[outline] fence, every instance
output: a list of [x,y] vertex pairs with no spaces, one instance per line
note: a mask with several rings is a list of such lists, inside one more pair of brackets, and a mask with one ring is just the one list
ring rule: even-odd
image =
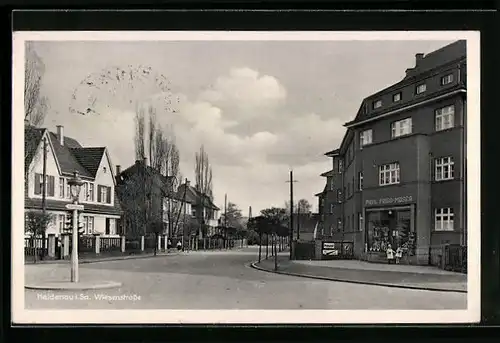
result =
[[467,273],[467,247],[456,244],[451,245],[446,245],[444,251],[444,269],[458,272]]
[[[163,235],[158,237],[152,236],[130,238],[126,239],[123,237],[107,237],[88,235],[79,236],[78,243],[78,250],[79,256],[86,258],[109,255],[114,256],[122,254],[125,255],[149,253],[155,251],[165,251],[165,248],[176,249],[177,243],[183,239],[180,237],[175,237],[169,238]],[[33,239],[31,238],[25,238],[25,257],[35,257],[35,248],[40,259],[46,258],[51,259],[65,259],[70,257],[72,250],[72,235],[66,235],[58,237],[52,235],[48,235],[50,237]],[[212,250],[224,248],[224,240],[216,238],[207,238],[199,240],[196,245],[197,238],[193,237],[193,239],[184,241],[185,249]],[[234,240],[227,240],[226,243],[227,248],[233,248],[240,245],[236,244]],[[44,242],[45,238],[45,248],[43,248]],[[167,244],[170,240],[170,245]]]
[[[48,238],[43,238],[39,237],[41,238],[25,238],[24,248],[25,252],[25,256],[29,256],[31,257],[35,256],[35,250],[38,257],[39,256],[46,256],[48,253]],[[44,239],[45,241],[45,246],[44,243]]]
[[121,238],[119,237],[100,237],[100,252],[117,252],[121,251]]

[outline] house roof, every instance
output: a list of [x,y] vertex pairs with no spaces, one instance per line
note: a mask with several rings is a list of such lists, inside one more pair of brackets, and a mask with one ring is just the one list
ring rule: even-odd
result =
[[76,159],[78,163],[82,166],[89,172],[92,177],[95,177],[106,148],[104,147],[91,147],[89,148],[70,148],[71,152]]
[[72,174],[76,171],[83,177],[93,178],[96,175],[92,175],[84,166],[82,166],[79,162],[74,154],[72,150],[75,148],[82,148],[82,146],[75,140],[68,137],[64,137],[64,145],[61,145],[55,133],[49,131],[49,136],[57,159],[61,169],[62,173]]
[[335,176],[334,175],[334,170],[330,170],[330,171],[325,172],[320,175],[320,176],[325,177]]
[[34,157],[39,144],[43,136],[45,129],[42,129],[31,126],[25,125],[25,132],[24,130],[25,138],[24,142],[25,154],[25,169],[28,167]]
[[325,184],[323,191],[319,193],[315,194],[315,196],[319,196],[317,197],[322,196],[326,191],[327,187]]
[[76,170],[81,177],[95,178],[99,165],[106,150],[106,147],[84,147],[76,140],[70,137],[65,136],[63,145],[60,144],[56,133],[48,131],[46,128],[37,128],[29,125],[25,125],[25,168],[31,163],[33,159],[39,144],[44,134],[48,135],[52,147],[62,174],[73,174]]
[[[208,205],[206,206],[214,210],[220,210],[220,208],[215,205],[208,195],[203,194],[200,192],[194,187],[190,185],[189,185],[186,190],[186,201],[190,202],[191,204],[195,204],[199,203],[199,198],[204,198],[204,203]],[[181,199],[184,197],[184,187],[186,187],[186,184],[183,184],[179,186],[177,194]]]
[[339,149],[335,149],[335,150],[330,151],[324,154],[326,156],[332,157],[339,154]]

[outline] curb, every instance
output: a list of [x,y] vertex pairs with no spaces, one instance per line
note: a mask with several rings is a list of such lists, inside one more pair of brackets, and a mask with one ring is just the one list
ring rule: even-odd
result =
[[281,271],[277,271],[266,269],[262,267],[256,266],[257,262],[252,262],[254,263],[250,263],[250,267],[260,271],[264,271],[270,273],[299,277],[329,281],[358,284],[385,287],[405,289],[418,290],[455,293],[467,294],[469,292],[462,290],[456,290],[427,287],[412,286],[406,285],[402,285],[390,283],[381,283],[365,281],[361,281],[341,279],[319,276],[286,272]]
[[[169,256],[175,256],[182,255],[179,253],[171,253],[167,254],[163,253],[162,254],[152,255],[131,255],[116,257],[112,257],[99,259],[85,260],[79,260],[79,264],[99,263],[100,262],[116,261],[134,259],[138,259],[153,258]],[[71,263],[70,259],[66,260],[53,260],[39,261],[36,263],[31,263],[33,262],[27,263],[25,261],[25,265],[60,264],[66,264]]]
[[94,290],[103,289],[118,288],[122,286],[122,283],[118,282],[111,281],[89,282],[78,282],[74,283],[67,281],[59,281],[55,282],[48,282],[37,284],[31,284],[25,285],[25,289],[42,290]]

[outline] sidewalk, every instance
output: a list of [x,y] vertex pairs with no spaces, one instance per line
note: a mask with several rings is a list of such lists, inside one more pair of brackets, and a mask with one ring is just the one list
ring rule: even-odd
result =
[[[155,256],[153,252],[142,253],[138,254],[131,254],[123,253],[125,254],[107,255],[101,256],[93,255],[79,258],[79,264],[94,263],[110,261],[115,261],[133,259],[139,259],[156,257],[169,256],[176,256],[184,254],[190,254],[202,252],[209,253],[213,252],[230,251],[238,251],[244,248],[232,248],[234,249],[222,250],[195,250],[177,251],[177,249],[171,249],[167,252],[163,251],[159,252]],[[66,264],[71,263],[71,259],[69,257],[68,259],[62,260],[58,259],[54,260],[39,260],[35,263],[31,260],[25,260],[25,265],[52,264]]]
[[[278,269],[277,273],[298,276],[327,280],[392,287],[436,291],[445,291],[467,293],[467,275],[463,274],[446,271],[431,267],[425,266],[394,265],[382,264],[378,264],[355,260],[305,261],[290,261],[286,256],[278,256]],[[260,263],[254,263],[252,267],[270,272],[274,272],[274,258],[270,257],[268,260],[264,260]]]

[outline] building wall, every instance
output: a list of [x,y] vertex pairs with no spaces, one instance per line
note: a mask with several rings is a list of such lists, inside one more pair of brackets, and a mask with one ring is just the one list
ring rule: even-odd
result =
[[[349,128],[340,150],[340,156],[332,159],[334,171],[339,157],[344,160],[344,171],[335,182],[336,188],[342,190],[344,201],[336,206],[333,217],[342,219],[343,225],[332,233],[334,239],[354,242],[355,255],[362,258],[365,248],[367,224],[366,219],[367,211],[404,206],[411,210],[417,245],[415,261],[424,264],[428,261],[429,246],[446,243],[459,243],[463,232],[466,228],[465,197],[464,193],[465,159],[464,145],[465,141],[465,93],[459,91],[459,85],[465,78],[464,60],[458,61],[407,79],[399,86],[393,86],[366,99],[361,112],[359,120],[368,119],[381,113],[401,109],[400,113],[395,113]],[[445,181],[435,181],[435,158],[453,156],[454,164],[454,179]],[[379,181],[379,166],[398,161],[400,168],[400,180],[398,184],[380,186]],[[435,110],[454,104],[454,128],[435,132]],[[435,231],[435,208],[454,208],[454,231]],[[392,122],[412,117],[412,133],[403,137],[391,138]],[[360,133],[367,129],[372,129],[372,144],[360,147]],[[441,86],[441,78],[449,74],[453,74],[453,82]],[[416,86],[424,82],[427,87],[425,93],[415,94]],[[354,157],[351,163],[346,153],[352,143],[354,147]],[[383,106],[374,110],[372,103],[381,98]],[[399,92],[403,95],[401,101],[393,102],[393,95]],[[363,172],[363,189],[359,190],[359,172]],[[329,212],[330,197],[323,208]],[[441,96],[436,100],[428,100],[433,96]]]
[[[34,157],[29,167],[28,172],[28,196],[31,198],[42,198],[42,195],[35,195],[35,173],[42,174],[43,172],[43,138],[38,147]],[[46,164],[46,174],[54,176],[55,180],[55,186],[54,199],[59,198],[59,192],[58,183],[59,171],[53,150],[50,148],[50,144],[48,144]],[[43,136],[47,138],[47,142],[51,142],[46,134]]]
[[[103,156],[96,174],[95,181],[95,193],[98,189],[98,185],[102,185],[104,186],[111,187],[111,200],[109,205],[101,201],[101,204],[112,207],[114,205],[115,191],[115,185],[114,181],[115,179],[113,173],[113,169],[111,166],[110,162],[107,157],[107,154],[103,154]],[[97,202],[97,193],[94,198]]]

